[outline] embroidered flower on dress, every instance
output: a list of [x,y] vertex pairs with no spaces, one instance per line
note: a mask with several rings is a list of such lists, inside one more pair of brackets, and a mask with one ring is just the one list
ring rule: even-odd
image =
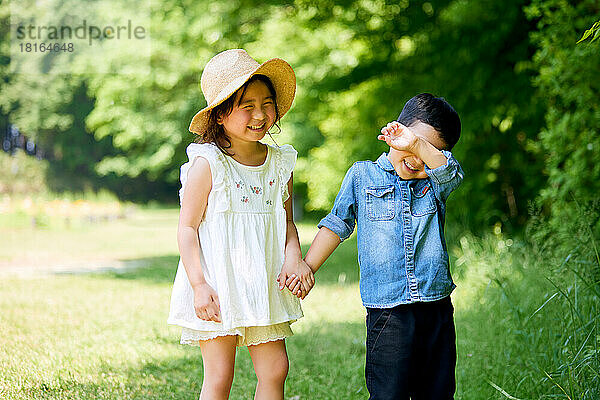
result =
[[246,196],[242,196],[240,200],[242,201],[240,202],[247,203],[249,202],[249,198]]
[[272,200],[266,200],[266,204],[268,205],[272,205],[272,203],[273,205]]
[[252,192],[253,193],[257,195],[263,194],[262,193],[262,188],[257,186],[253,187],[251,186],[250,188]]
[[243,181],[239,180],[241,181],[236,181],[235,180],[236,188],[240,189],[243,189],[245,185]]
[[269,186],[273,186],[274,182],[275,184],[275,179],[269,181]]

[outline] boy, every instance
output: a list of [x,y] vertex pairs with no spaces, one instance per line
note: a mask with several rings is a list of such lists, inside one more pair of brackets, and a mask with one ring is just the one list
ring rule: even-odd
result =
[[376,162],[366,161],[357,162],[347,172],[331,212],[317,225],[320,229],[304,259],[315,273],[342,241],[349,237],[357,223],[358,257],[360,268],[360,289],[362,301],[367,310],[366,368],[365,373],[370,399],[453,399],[455,388],[456,341],[450,295],[455,286],[451,279],[444,235],[445,202],[451,192],[458,187],[463,178],[463,171],[450,152],[460,137],[461,124],[457,112],[443,99],[424,92],[407,101],[398,119],[384,127],[378,137],[390,146],[390,154],[383,153]]

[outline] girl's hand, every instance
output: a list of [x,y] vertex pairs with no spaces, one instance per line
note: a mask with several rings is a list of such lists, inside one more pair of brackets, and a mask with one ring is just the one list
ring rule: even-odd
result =
[[407,127],[394,120],[381,129],[381,134],[377,138],[386,142],[391,147],[397,150],[403,151],[414,152],[419,138]]
[[197,317],[206,321],[221,322],[220,310],[220,306],[217,293],[211,286],[206,283],[203,283],[194,288],[194,306]]
[[314,285],[315,281],[311,268],[301,259],[299,259],[291,263],[286,260],[283,266],[282,270],[277,279],[281,291],[285,286],[290,290],[291,293],[301,299],[304,299]]

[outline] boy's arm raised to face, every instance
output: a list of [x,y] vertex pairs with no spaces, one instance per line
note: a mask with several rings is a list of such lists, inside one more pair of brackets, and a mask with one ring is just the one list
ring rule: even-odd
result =
[[304,259],[306,263],[311,269],[314,274],[338,246],[341,242],[340,238],[336,233],[325,227],[321,227],[314,239]]
[[434,169],[446,164],[447,160],[446,156],[436,147],[422,137],[417,135],[409,128],[395,121],[389,123],[382,129],[378,139],[384,141],[391,147],[397,150],[411,152],[421,159],[430,169]]
[[446,164],[447,160],[446,156],[438,149],[430,143],[424,139],[419,137],[416,144],[414,152],[430,169],[434,169]]
[[[410,128],[408,128],[395,121],[390,123],[382,129],[378,139],[383,140],[391,147],[397,150],[409,152],[414,154],[424,162],[426,166],[425,171],[432,181],[435,195],[438,200],[445,202],[451,192],[459,186],[463,179],[464,173],[460,165],[450,152],[446,150],[440,150],[434,145],[435,141],[440,139],[435,135],[429,136],[433,143],[424,138],[421,134],[417,134]],[[443,148],[443,143],[436,143],[441,148]]]

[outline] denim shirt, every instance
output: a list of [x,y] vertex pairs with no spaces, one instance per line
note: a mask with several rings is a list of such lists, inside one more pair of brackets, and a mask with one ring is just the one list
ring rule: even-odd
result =
[[336,199],[332,210],[317,226],[329,228],[343,241],[351,235],[357,222],[358,256],[360,271],[360,290],[363,306],[375,308],[390,308],[398,305],[424,301],[433,301],[448,297],[455,287],[450,274],[448,256],[444,235],[445,203],[450,193],[460,185],[464,174],[462,168],[449,151],[442,151],[448,160],[446,164],[434,169],[425,168],[428,179],[404,180],[398,176],[384,152],[376,161],[358,161],[348,170]]

